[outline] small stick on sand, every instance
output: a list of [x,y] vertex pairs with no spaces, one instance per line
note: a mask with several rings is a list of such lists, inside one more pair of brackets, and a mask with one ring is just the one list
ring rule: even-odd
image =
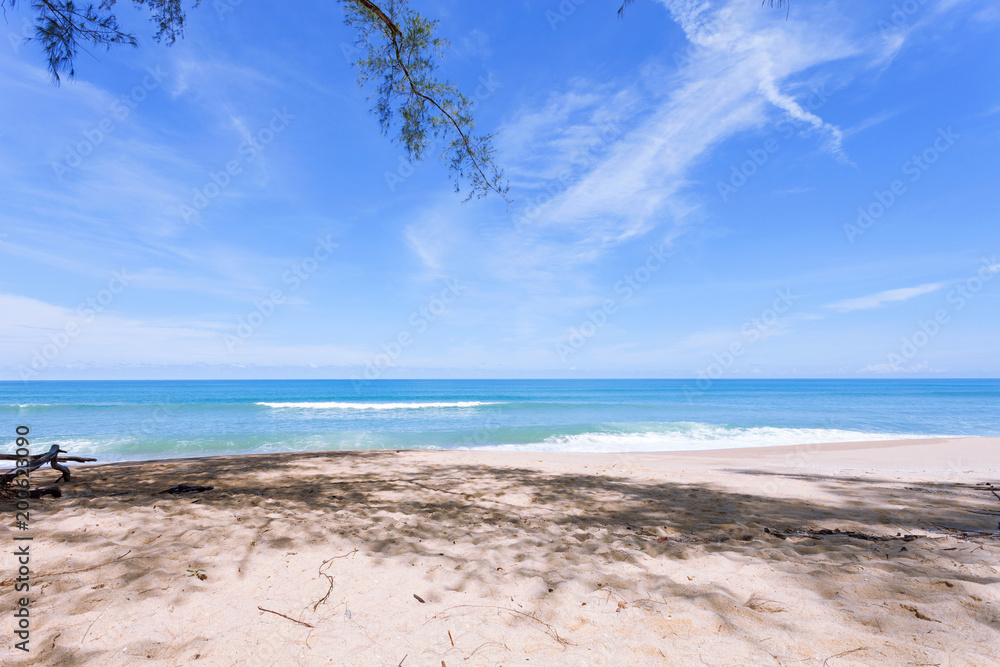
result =
[[129,560],[143,558],[151,558],[154,556],[138,556],[127,559],[125,557],[131,553],[131,549],[120,556],[110,561],[90,567],[71,571],[63,571],[51,573],[43,573],[37,576],[38,578],[45,577],[52,577],[70,574],[76,574],[90,571],[109,565],[121,562],[124,560]]
[[555,627],[527,613],[510,608],[491,605],[465,605],[456,605],[436,614],[425,621],[424,625],[437,618],[455,609],[464,608],[487,609],[496,610],[497,612],[504,611],[512,613],[534,621],[546,627],[545,632],[552,638],[560,644],[565,646],[572,644],[568,641],[560,637]]
[[282,613],[271,610],[258,606],[258,609],[262,611],[271,613],[282,617],[304,626],[310,628],[315,627],[305,622],[295,619]]
[[842,652],[835,655],[829,657],[825,659],[823,665],[826,667],[829,660],[847,655],[858,651],[865,650],[866,647],[859,647],[854,649]]
[[333,577],[325,572],[324,568],[329,566],[333,560],[350,556],[358,552],[358,549],[354,549],[353,551],[337,556],[332,557],[322,562],[318,570],[319,574],[327,578],[329,583],[328,589],[325,595],[314,603],[313,607],[313,611],[315,611],[319,604],[325,603],[329,598],[334,586],[334,581]]

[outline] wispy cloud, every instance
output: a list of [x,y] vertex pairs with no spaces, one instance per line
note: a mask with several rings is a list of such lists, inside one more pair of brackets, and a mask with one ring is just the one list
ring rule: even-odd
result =
[[865,296],[842,300],[824,306],[839,313],[845,313],[860,310],[879,308],[889,303],[905,301],[916,297],[936,291],[946,283],[927,283],[918,286],[888,290]]
[[[127,291],[81,332],[52,364],[160,364],[339,365],[368,361],[434,292],[433,281],[452,276],[470,288],[405,356],[398,368],[568,369],[553,348],[610,299],[622,307],[574,358],[579,367],[691,374],[744,336],[740,326],[757,294],[768,304],[775,284],[798,286],[809,307],[759,332],[761,341],[731,372],[831,372],[856,374],[882,352],[871,328],[910,310],[888,307],[938,290],[929,303],[960,284],[940,277],[971,253],[985,252],[991,228],[949,178],[926,178],[907,197],[907,254],[888,249],[890,234],[871,239],[849,262],[838,245],[822,246],[825,220],[847,218],[869,191],[888,187],[897,144],[901,162],[919,125],[939,122],[922,105],[928,87],[948,93],[936,109],[956,124],[998,104],[967,84],[988,77],[987,40],[961,40],[978,55],[961,61],[941,41],[984,28],[971,15],[982,10],[967,0],[927,2],[881,26],[895,9],[876,3],[797,3],[788,18],[747,0],[660,0],[648,17],[661,23],[628,45],[599,38],[568,58],[579,36],[538,23],[537,50],[523,48],[532,25],[512,32],[501,27],[540,16],[524,3],[498,3],[487,11],[453,15],[448,27],[466,27],[448,53],[448,78],[468,82],[495,67],[504,84],[476,112],[484,132],[496,132],[497,160],[510,178],[515,202],[510,212],[494,198],[460,204],[433,160],[390,194],[383,175],[396,168],[400,152],[384,140],[336,45],[351,32],[335,21],[337,6],[291,17],[281,50],[260,48],[259,34],[271,34],[274,13],[265,5],[245,4],[229,23],[193,21],[187,38],[173,47],[114,51],[75,82],[53,87],[36,52],[0,50],[0,216],[0,253],[11,274],[1,293],[0,351],[5,372],[26,362],[79,315],[73,308],[124,267],[132,278]],[[284,274],[303,262],[317,230],[335,228],[343,250],[233,355],[221,339],[277,288],[288,292]],[[996,309],[966,310],[926,354],[932,367],[958,364],[933,357],[948,344],[976,365],[996,347],[987,339],[973,355],[964,340],[995,329]],[[781,144],[737,202],[720,201],[716,185],[768,138]],[[278,108],[296,116],[290,130],[229,178],[229,165]],[[670,248],[671,260],[635,297],[623,298],[620,287],[644,262],[650,246]],[[167,72],[161,85],[141,91],[124,119],[110,109],[142,83],[150,65]],[[967,233],[942,237],[935,211],[946,211]],[[572,19],[580,30],[607,30],[606,20],[580,11]],[[944,168],[986,174],[972,153]],[[964,124],[963,138],[989,127],[994,116]],[[542,58],[551,64],[538,76],[518,77]],[[192,217],[179,209],[209,199]],[[314,36],[327,40],[328,50],[316,51]],[[115,125],[93,140],[105,119]],[[848,154],[860,169],[844,168]]]
[[930,371],[928,362],[919,362],[917,363],[909,363],[896,365],[887,363],[868,365],[857,372],[864,374],[880,374],[897,375]]
[[[720,143],[742,131],[765,124],[774,113],[791,118],[825,136],[826,149],[838,159],[846,161],[841,130],[798,103],[787,80],[815,66],[857,54],[861,50],[846,37],[818,22],[777,22],[741,1],[722,3],[696,3],[683,0],[661,0],[690,42],[677,50],[686,60],[672,76],[665,75],[663,67],[646,67],[643,76],[673,79],[663,98],[649,98],[648,90],[664,86],[646,86],[642,80],[597,96],[580,91],[607,88],[577,81],[565,95],[553,97],[538,111],[522,111],[499,135],[514,146],[535,146],[533,164],[523,160],[514,164],[515,185],[531,186],[523,177],[549,178],[524,194],[534,209],[530,220],[541,228],[562,227],[598,249],[616,245],[670,222],[679,224],[694,207],[684,192],[688,185],[688,171]],[[588,151],[603,123],[613,123],[617,131],[598,152]],[[548,170],[538,168],[539,145],[543,147]],[[573,156],[582,156],[588,159],[574,162]],[[566,128],[553,134],[552,127]]]
[[905,109],[895,109],[884,111],[864,119],[857,124],[844,130],[842,134],[845,138],[853,136],[873,127],[881,124],[898,116],[906,111]]
[[[601,279],[593,269],[626,243],[674,243],[693,225],[702,202],[690,179],[693,168],[704,163],[720,145],[747,130],[763,128],[783,118],[790,119],[826,151],[827,160],[844,162],[843,131],[803,103],[799,91],[809,91],[815,68],[859,54],[865,48],[850,36],[850,26],[818,11],[802,20],[783,21],[740,0],[700,3],[672,0],[663,2],[686,36],[673,54],[652,60],[612,82],[575,78],[537,104],[521,106],[497,131],[498,148],[512,185],[515,202],[511,227],[483,229],[479,238],[457,231],[477,227],[479,214],[442,203],[440,211],[423,214],[403,229],[404,240],[429,275],[478,275],[489,286],[494,305],[516,292],[518,304],[509,308],[504,334],[515,337],[547,329],[555,319],[593,305],[609,294],[618,277]],[[837,83],[843,86],[863,63],[848,65]]]

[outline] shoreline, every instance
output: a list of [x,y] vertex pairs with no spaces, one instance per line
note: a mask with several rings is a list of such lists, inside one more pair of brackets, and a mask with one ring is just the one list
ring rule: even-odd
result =
[[[0,651],[5,664],[168,665],[388,665],[630,664],[727,665],[793,663],[811,666],[1000,663],[1000,569],[1000,499],[1000,438],[964,438],[663,453],[601,454],[451,450],[371,450],[266,454],[70,465],[74,476],[59,498],[32,500],[32,652],[29,658],[7,646]],[[213,486],[209,491],[173,495],[163,492],[180,484]],[[48,467],[32,475],[36,487],[57,476]],[[0,572],[0,590],[13,588],[9,567]],[[14,529],[3,524],[0,534],[10,540]]]
[[898,450],[906,447],[925,456],[918,459],[920,463],[936,461],[951,464],[956,457],[945,451],[931,453],[921,448],[938,445],[959,446],[965,458],[976,457],[980,465],[986,464],[985,472],[1000,472],[1000,436],[948,436],[939,437],[778,445],[766,446],[666,451],[598,452],[507,450],[481,448],[431,449],[391,449],[307,450],[287,452],[272,452],[179,457],[73,464],[73,469],[99,468],[106,466],[125,466],[182,463],[197,461],[223,461],[229,459],[242,459],[251,460],[292,457],[297,458],[378,453],[421,453],[437,456],[470,456],[486,458],[537,458],[541,460],[570,458],[593,459],[596,464],[609,459],[629,458],[653,464],[657,462],[666,463],[675,457],[680,461],[689,459],[752,459],[762,464],[772,464],[779,460],[789,461],[793,459],[802,465],[804,457],[818,456],[823,463],[836,458],[859,461],[861,457],[846,457],[842,454],[848,452],[860,453],[869,452],[870,463],[885,465],[889,463],[877,454],[878,450]]

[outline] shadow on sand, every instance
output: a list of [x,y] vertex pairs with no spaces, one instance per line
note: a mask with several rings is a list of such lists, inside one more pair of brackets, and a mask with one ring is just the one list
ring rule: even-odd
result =
[[[962,585],[993,585],[1000,582],[984,565],[995,542],[1000,503],[984,488],[960,484],[909,484],[867,477],[845,485],[845,478],[775,473],[749,469],[727,471],[747,480],[742,493],[707,483],[688,483],[681,479],[643,481],[604,474],[556,474],[526,467],[440,463],[382,451],[221,457],[177,461],[78,466],[62,500],[35,501],[38,514],[54,518],[78,508],[99,512],[155,507],[163,513],[169,533],[145,548],[139,535],[115,542],[125,554],[116,564],[127,568],[118,585],[125,585],[159,565],[164,541],[187,539],[208,511],[220,521],[242,522],[255,536],[230,547],[231,558],[245,566],[262,550],[295,551],[336,539],[346,540],[376,564],[391,559],[446,561],[453,591],[467,584],[539,579],[551,593],[570,583],[620,596],[628,605],[654,607],[679,596],[714,612],[723,623],[741,624],[741,614],[769,614],[769,622],[790,630],[795,622],[782,613],[790,604],[776,591],[754,600],[724,584],[667,576],[649,565],[718,554],[734,562],[808,574],[809,594],[844,603],[845,578],[866,574],[872,595],[907,608],[908,600],[928,601],[958,595]],[[969,637],[996,636],[1000,623],[987,605],[969,604],[968,619],[981,627]],[[85,549],[108,546],[108,537],[100,531],[69,530],[50,537]],[[792,498],[768,493],[770,483],[782,477],[809,484],[810,497]],[[840,535],[783,537],[779,535],[821,528],[851,530],[894,540],[865,540]],[[865,628],[883,627],[877,612],[856,609],[850,621]],[[178,484],[214,486],[211,491],[173,496],[159,492]],[[648,572],[641,588],[621,574],[623,565]],[[87,655],[51,654],[61,665],[84,664]],[[49,578],[75,576],[80,570],[45,574]],[[85,609],[90,591],[81,591],[77,602]]]

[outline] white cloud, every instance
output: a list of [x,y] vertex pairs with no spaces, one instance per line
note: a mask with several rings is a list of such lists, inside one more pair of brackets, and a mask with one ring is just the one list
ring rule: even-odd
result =
[[[542,323],[591,305],[610,292],[616,278],[595,282],[592,267],[616,247],[649,235],[649,244],[674,242],[695,223],[700,195],[691,189],[690,170],[708,159],[717,146],[741,133],[787,117],[808,132],[834,159],[843,160],[842,131],[802,100],[816,88],[818,66],[859,54],[864,49],[849,37],[850,26],[827,8],[804,19],[786,21],[741,0],[713,4],[675,1],[665,3],[688,40],[677,45],[678,66],[673,55],[641,66],[635,79],[610,83],[576,78],[538,104],[518,110],[497,133],[499,156],[511,181],[515,203],[511,227],[482,229],[482,238],[455,237],[444,230],[475,227],[478,216],[467,209],[452,211],[446,204],[434,215],[423,215],[405,230],[404,239],[430,274],[477,274],[487,282],[517,283],[518,304],[511,306],[505,332],[512,336],[538,331]],[[843,85],[854,69],[868,66],[858,59],[837,84]],[[504,302],[503,289],[490,296]]]
[[404,230],[404,235],[409,246],[420,259],[424,266],[431,275],[435,276],[440,274],[445,256],[454,243],[454,236],[458,230],[454,229],[445,213],[447,205],[445,204],[427,213],[418,220],[406,226]]
[[879,308],[889,303],[904,301],[936,291],[945,285],[943,283],[927,283],[918,286],[888,290],[865,296],[842,300],[824,306],[839,313],[845,313],[860,310]]
[[[661,0],[687,36],[688,43],[677,51],[683,66],[672,76],[664,74],[663,67],[646,66],[643,76],[673,79],[661,98],[651,99],[639,91],[665,88],[640,82],[616,89],[575,82],[568,93],[550,98],[540,111],[524,111],[499,132],[516,158],[519,147],[534,147],[530,154],[543,157],[550,169],[538,169],[539,157],[513,162],[514,185],[531,186],[526,176],[547,179],[526,194],[528,222],[542,229],[565,228],[596,248],[606,248],[636,237],[669,220],[679,225],[694,206],[685,194],[688,170],[720,143],[746,129],[762,125],[776,113],[789,117],[825,137],[826,150],[845,162],[841,130],[798,102],[787,80],[819,65],[857,54],[861,49],[820,21],[780,21],[741,0],[715,4],[685,0]],[[619,131],[595,152],[587,149],[610,118]],[[601,95],[584,94],[583,90],[601,90]]]
[[895,365],[889,363],[877,364],[873,364],[859,370],[858,373],[869,374],[900,374],[913,373],[930,370],[928,362],[920,362],[918,363],[910,363]]

